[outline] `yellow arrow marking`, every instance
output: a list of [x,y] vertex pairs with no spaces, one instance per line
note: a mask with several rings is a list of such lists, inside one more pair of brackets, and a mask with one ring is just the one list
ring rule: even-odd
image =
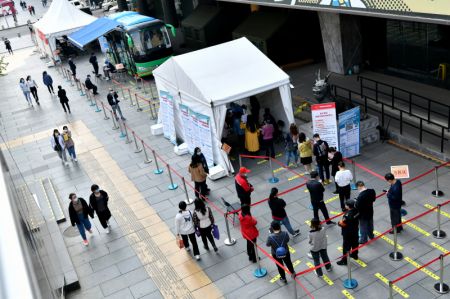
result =
[[297,251],[295,249],[288,245],[289,252],[292,254],[293,254]]
[[[334,282],[325,274],[324,273],[322,277],[323,279],[327,284],[331,286],[332,285],[334,285]],[[306,265],[310,268],[314,268],[315,266],[309,262],[307,262]]]
[[[393,246],[394,246],[394,242],[393,240],[389,238],[384,235],[380,238],[382,239],[388,243],[389,244]],[[402,250],[403,249],[403,245],[402,247],[401,245],[397,243],[397,248],[398,250]],[[374,231],[374,235],[376,236],[380,236],[381,234],[380,232],[376,231]]]
[[341,212],[333,211],[328,212],[333,215],[337,215],[342,213]]
[[[450,214],[441,210],[440,213],[442,215],[448,218],[450,218]],[[436,207],[433,207],[433,206],[429,204],[425,204],[424,206],[429,209],[433,209]],[[434,211],[437,212],[437,210]]]
[[274,173],[277,173],[285,169],[282,167],[281,167],[276,169],[275,168]]
[[[281,278],[280,274],[277,274],[277,275],[273,277],[270,281],[271,283],[275,283],[277,281]],[[293,267],[295,267],[301,263],[301,260],[297,260],[293,262]]]
[[[425,268],[421,268],[423,269],[419,270],[428,275],[432,278],[439,281],[440,277],[436,275],[429,270]],[[406,262],[407,261],[415,267],[420,269],[421,265],[414,261],[410,258],[409,257],[405,257]]]
[[432,242],[431,245],[435,248],[439,250],[445,254],[447,254],[449,251],[446,249],[437,244],[438,243]]
[[337,196],[334,196],[325,201],[325,204],[327,204],[339,198],[338,194]]
[[[409,222],[405,224],[407,225],[420,233],[428,237],[428,236],[432,235],[431,234],[411,222]],[[402,222],[408,221],[407,220],[402,218]]]
[[[367,267],[367,264],[360,259],[356,260],[353,261],[355,262],[360,265],[360,266],[364,268]],[[343,252],[343,248],[341,247],[336,248],[342,253]]]
[[342,290],[342,293],[346,298],[351,299],[356,299],[346,290]]
[[[394,284],[393,285],[393,290],[400,294],[401,296],[405,298],[409,298],[409,294],[408,294],[404,291]],[[374,276],[378,278],[387,285],[389,286],[389,280],[379,273],[374,274]]]

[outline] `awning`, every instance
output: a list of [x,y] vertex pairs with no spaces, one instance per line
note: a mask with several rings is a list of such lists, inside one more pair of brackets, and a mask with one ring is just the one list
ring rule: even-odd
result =
[[81,49],[88,44],[98,38],[112,31],[116,28],[121,25],[119,22],[104,17],[99,19],[87,25],[81,29],[69,35],[68,38],[73,44]]

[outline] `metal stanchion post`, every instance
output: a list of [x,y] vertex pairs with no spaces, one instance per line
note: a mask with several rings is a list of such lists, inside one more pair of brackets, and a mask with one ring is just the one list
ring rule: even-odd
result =
[[350,185],[352,190],[356,190],[357,189],[356,184],[356,165],[353,159],[351,160],[352,162],[352,171],[353,179]]
[[145,88],[144,80],[141,78],[142,90],[143,88],[144,94],[147,94],[147,92]]
[[132,133],[135,145],[135,153],[138,153],[142,151],[142,148],[139,148],[137,141],[136,136],[134,131],[132,131]]
[[149,102],[148,100],[148,105],[152,120],[153,119],[155,119],[154,113],[153,109],[151,105],[152,100],[150,100]]
[[235,244],[236,242],[236,240],[231,237],[231,235],[228,220],[228,216],[227,218],[228,213],[226,213],[224,214],[225,220],[227,234],[227,238],[224,240],[224,244],[228,246],[231,246]]
[[80,81],[76,81],[79,82],[80,86],[80,96],[85,96],[86,95],[84,90],[83,89],[83,85]]
[[124,120],[120,120],[120,122],[121,122],[124,129],[126,138],[126,142],[124,143],[128,144],[132,142],[129,137],[129,136],[128,132],[127,127],[123,121]]
[[398,235],[397,230],[397,226],[396,226],[393,228],[394,232],[394,251],[389,254],[389,257],[394,261],[399,261],[403,259],[403,254],[400,252],[398,252],[397,243],[398,240],[397,239]]
[[138,84],[138,76],[136,75],[134,76],[135,80],[135,84],[137,88],[137,89],[141,89],[140,88]]
[[70,86],[73,86],[72,77],[70,74],[69,78]]
[[275,183],[279,182],[279,179],[276,177],[275,176],[273,167],[272,163],[272,159],[273,158],[269,157],[269,165],[271,170],[272,176],[269,180],[270,183]]
[[297,299],[298,299],[297,282],[296,284],[295,277],[295,272],[292,277],[294,280],[294,298]]
[[432,232],[433,236],[438,239],[441,239],[446,237],[446,233],[442,230],[441,229],[441,206],[439,203],[437,206],[437,229]]
[[81,89],[79,82],[79,80],[75,80],[75,83],[78,91],[82,90]]
[[120,120],[117,120],[118,125],[121,133],[119,136],[121,138],[127,137],[126,136],[126,135],[124,131],[123,132],[123,128]]
[[169,190],[176,190],[178,187],[178,185],[173,182],[173,178],[172,177],[170,168],[169,164],[166,164],[166,166],[167,168],[170,181],[171,184],[168,187]]
[[254,247],[256,257],[257,265],[257,269],[255,269],[254,273],[253,273],[255,277],[260,278],[261,278],[267,275],[267,269],[261,267],[260,260],[258,252],[258,249],[255,242],[254,244],[255,249]]
[[104,104],[105,103],[101,102],[103,113],[104,111],[104,120],[108,120],[109,118],[106,113],[105,106],[104,108]]
[[118,127],[115,119],[115,115],[114,115],[112,110],[110,111],[111,115],[111,118],[113,122],[113,126],[112,129],[115,130],[119,129],[119,125]]
[[95,112],[101,112],[102,111],[98,106],[97,100],[95,99],[94,101],[96,108]]
[[138,98],[136,96],[136,104],[138,108],[137,109],[138,112],[142,111],[142,107],[141,109]]
[[[88,105],[92,107],[96,105],[93,100],[94,97],[96,97],[92,94],[89,95],[90,105]],[[88,92],[89,94],[89,89]]]
[[152,100],[156,99],[155,98],[153,93],[153,89],[151,81],[150,80],[150,85],[149,83],[150,89],[149,87],[150,91]]
[[144,161],[145,164],[148,164],[152,162],[152,160],[148,158],[148,156],[145,146],[144,141],[141,139],[142,146],[144,153],[145,156]]
[[239,162],[239,168],[243,167],[242,166],[242,158],[240,154],[238,154]]
[[120,87],[122,96],[122,100],[125,100],[125,97],[124,93],[123,88],[120,84]]
[[435,167],[435,178],[436,188],[431,194],[435,197],[442,197],[444,195],[443,191],[439,190],[438,172],[438,167]]
[[158,163],[158,162],[155,151],[153,149],[152,151],[156,167],[155,171],[154,169],[154,174],[161,174],[163,173],[163,169],[160,169]]
[[390,281],[388,282],[389,286],[389,299],[393,299],[393,283]]
[[436,283],[434,286],[435,290],[439,293],[441,294],[445,294],[449,292],[449,286],[445,283],[444,282],[444,255],[441,254],[440,257],[440,276],[439,283]]
[[67,75],[65,70],[62,66],[61,68],[62,74],[64,79],[68,78],[67,77]]
[[131,91],[129,88],[128,91],[130,102],[130,106],[134,106],[135,104],[132,99]]
[[191,204],[195,201],[189,197],[188,192],[185,181],[184,177],[182,177],[182,181],[185,192],[186,199],[185,200],[186,204],[190,205]]
[[70,74],[68,69],[66,69],[66,77],[65,78],[67,83],[68,81],[69,83],[70,79],[71,74]]
[[343,285],[345,288],[349,289],[353,289],[357,287],[358,285],[358,284],[357,280],[352,278],[351,269],[351,261],[350,254],[347,258],[347,260],[348,278],[344,280]]

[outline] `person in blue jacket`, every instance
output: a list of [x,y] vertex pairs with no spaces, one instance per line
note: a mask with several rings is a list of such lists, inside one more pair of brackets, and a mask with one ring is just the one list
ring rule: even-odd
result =
[[[397,225],[401,223],[401,207],[403,203],[402,196],[402,185],[400,181],[396,179],[392,173],[388,173],[385,175],[385,179],[389,184],[390,186],[386,193],[388,200],[390,211],[391,224],[394,229]],[[403,226],[397,226],[397,232],[399,233],[403,230]],[[393,235],[393,230],[389,232]]]
[[51,76],[45,71],[43,73],[43,81],[44,85],[46,85],[50,94],[53,95],[55,95],[53,87],[53,80]]

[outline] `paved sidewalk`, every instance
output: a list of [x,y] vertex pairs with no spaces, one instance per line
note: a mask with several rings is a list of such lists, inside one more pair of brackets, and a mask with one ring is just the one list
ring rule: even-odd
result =
[[[49,96],[45,88],[39,88],[42,106],[28,109],[18,86],[18,77],[29,73],[39,80],[44,66],[37,55],[30,56],[31,50],[23,50],[10,59],[16,59],[7,76],[0,78],[1,86],[9,86],[0,105],[2,126],[13,147],[12,151],[25,177],[30,180],[39,177],[51,177],[65,207],[68,193],[76,190],[79,195],[88,198],[91,181],[100,182],[113,196],[113,233],[105,235],[100,225],[94,220],[97,229],[91,237],[91,245],[87,248],[82,247],[79,237],[66,238],[67,244],[81,281],[81,290],[68,297],[75,298],[142,298],[177,298],[168,292],[167,279],[173,279],[179,283],[173,290],[185,290],[186,297],[205,298],[223,297],[230,298],[292,298],[294,284],[283,285],[275,277],[277,273],[274,263],[261,253],[262,264],[270,273],[264,278],[256,279],[252,273],[256,266],[249,264],[238,225],[232,228],[232,236],[238,240],[235,246],[224,246],[225,230],[223,216],[215,211],[214,214],[221,231],[218,254],[207,252],[200,245],[201,261],[195,262],[183,251],[176,250],[173,233],[173,219],[178,210],[178,202],[186,198],[180,187],[174,191],[168,190],[169,181],[165,165],[159,165],[166,171],[158,176],[153,174],[154,164],[143,164],[143,153],[134,154],[134,143],[126,144],[117,130],[112,130],[112,120],[103,120],[103,111],[96,113],[86,100],[53,69],[48,69],[56,84],[62,84],[68,92],[73,115],[65,115],[57,100]],[[380,278],[394,279],[414,269],[409,261],[393,262],[387,257],[393,246],[381,239],[361,250],[360,257],[367,267],[355,263],[353,276],[359,280],[359,287],[348,293],[355,298],[377,298],[389,296],[387,286]],[[406,231],[398,237],[403,253],[420,265],[442,254],[439,248],[450,250],[450,242],[446,239],[438,240],[426,234],[435,228],[435,212],[414,222],[415,227],[405,225]],[[410,165],[411,178],[430,169],[437,164],[386,144],[375,144],[363,149],[356,161],[380,176],[389,170],[389,165]],[[165,138],[150,136],[150,127],[154,122],[148,113],[138,111],[127,100],[120,102],[128,125],[172,167],[187,179],[188,156],[179,157],[173,153],[173,147]],[[291,242],[293,261],[298,261],[295,270],[304,271],[312,261],[306,257],[308,228],[304,221],[312,217],[308,195],[302,187],[282,196],[288,204],[287,210],[293,227],[300,227],[301,235]],[[442,188],[447,197],[436,199],[429,195],[434,186],[432,174],[404,186],[404,197],[407,202],[408,219],[427,210],[426,203],[433,206],[450,198],[450,175],[449,168],[440,169]],[[75,141],[80,157],[79,163],[63,167],[49,145],[48,136],[52,129],[68,123],[76,133]],[[334,271],[326,274],[331,279],[327,282],[311,273],[302,276],[298,279],[315,298],[344,298],[342,282],[346,277],[346,268],[334,265]],[[397,284],[410,298],[439,298],[438,294],[432,290],[435,280],[422,270]],[[270,191],[268,162],[244,160],[244,165],[252,169],[249,179],[256,189],[252,197],[254,201],[266,198]],[[208,182],[212,191],[209,197],[218,208],[224,210],[219,198],[223,197],[231,202],[236,201],[233,178],[225,178],[214,182]],[[276,166],[276,174],[281,180],[276,186],[282,191],[298,186],[305,181],[300,168],[293,169],[301,176]],[[257,217],[261,236],[258,241],[264,249],[271,217],[266,202],[252,208],[252,214]],[[381,233],[390,227],[385,197],[381,197],[375,204],[375,229]],[[340,228],[331,226],[328,230],[329,255],[333,259],[339,258],[341,242]],[[377,176],[358,168],[355,175],[379,193],[387,184]],[[85,57],[76,59],[78,76],[83,79],[92,70]],[[339,211],[339,201],[331,193],[333,186],[328,186],[326,195],[328,208],[332,213]],[[99,99],[105,102],[108,83],[99,82]],[[443,229],[450,233],[449,217],[442,216]],[[305,292],[298,287],[299,298],[307,298]],[[437,263],[426,268],[436,274]],[[156,264],[165,267],[158,272],[152,266]],[[442,208],[449,216],[450,206]],[[447,273],[450,263],[448,258],[445,262]],[[181,185],[180,179],[174,177],[176,183]],[[279,146],[276,152],[283,153]],[[402,297],[396,293],[395,298]]]

